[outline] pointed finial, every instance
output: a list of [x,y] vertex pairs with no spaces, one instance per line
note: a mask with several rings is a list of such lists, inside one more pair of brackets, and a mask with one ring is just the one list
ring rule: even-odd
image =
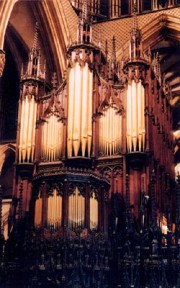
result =
[[114,60],[115,62],[116,56],[116,41],[115,36],[113,36],[112,41],[112,60]]
[[106,39],[105,44],[105,53],[107,59],[108,56],[108,41]]
[[86,20],[87,20],[88,16],[88,9],[87,0],[85,0],[83,1],[82,10],[82,18]]
[[137,15],[137,5],[136,0],[134,0],[133,5],[133,28],[134,30],[138,30],[138,26]]
[[35,29],[34,39],[33,44],[32,50],[34,51],[37,50],[38,41],[39,27],[38,22],[36,22]]

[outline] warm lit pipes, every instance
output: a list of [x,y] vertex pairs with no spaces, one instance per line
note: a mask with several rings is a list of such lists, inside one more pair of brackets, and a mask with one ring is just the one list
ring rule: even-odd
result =
[[86,62],[82,65],[78,62],[74,62],[71,68],[69,73],[68,94],[68,117],[67,140],[67,151],[68,157],[79,156],[85,157],[86,156],[90,157],[91,152],[92,136],[92,102],[93,80],[93,74],[90,70]]
[[58,194],[56,189],[54,189],[52,195],[49,195],[48,200],[48,204],[47,219],[47,223],[48,227],[50,227],[54,229],[56,229],[61,226],[62,218],[62,196]]
[[46,119],[42,126],[42,153],[41,158],[45,161],[51,162],[59,160],[62,154],[62,150],[63,128],[63,124],[56,115],[52,114],[49,118]]
[[98,227],[98,199],[97,201],[96,196],[93,190],[91,197],[90,198],[90,227],[91,231],[93,229],[97,229]]
[[111,98],[110,101],[111,101],[110,106],[104,108],[103,110],[103,114],[100,118],[99,123],[99,144],[100,154],[109,156],[116,155],[118,154],[122,145],[122,116],[117,113],[117,107],[113,105],[112,100]]
[[81,195],[79,190],[77,186],[74,191],[69,197],[69,207],[68,224],[70,229],[75,230],[79,228],[83,228],[84,227],[85,219],[85,197],[82,195]]
[[127,129],[126,133],[127,143],[127,151],[129,152],[133,152],[137,151],[142,152],[145,150],[145,118],[144,111],[145,109],[144,88],[141,82],[142,81],[136,82],[133,79],[132,81],[128,83],[127,92],[127,104],[126,102],[127,110]]
[[37,104],[34,98],[34,96],[29,96],[27,95],[22,101],[20,110],[19,110],[21,114],[20,121],[20,129],[19,148],[18,159],[19,163],[28,162],[33,162],[34,158],[35,140],[35,128],[36,120]]

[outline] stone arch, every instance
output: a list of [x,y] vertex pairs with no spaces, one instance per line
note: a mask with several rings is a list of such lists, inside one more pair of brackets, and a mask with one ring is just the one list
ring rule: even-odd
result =
[[[46,1],[27,1],[27,6],[30,5],[35,17],[35,21],[39,21],[41,28],[42,38],[44,39],[46,55],[50,54],[54,59],[54,68],[58,75],[58,71],[62,75],[66,68],[66,52],[67,48],[70,44],[76,40],[76,30],[78,17],[72,8],[70,2],[65,0],[59,1],[52,0],[52,1],[44,0]],[[7,27],[10,21],[13,14],[13,10],[19,5],[19,7],[26,4],[24,1],[16,0],[10,1],[1,1],[0,6],[0,13],[2,16],[0,23],[0,48],[3,49],[4,45],[5,36]],[[30,47],[29,39],[23,38],[26,45]],[[21,32],[25,34],[21,36],[24,36],[27,31]]]
[[15,148],[16,150],[15,144],[9,143],[8,144],[4,144],[0,146],[0,176],[1,176],[4,166],[4,165],[9,158],[13,158],[15,161]]

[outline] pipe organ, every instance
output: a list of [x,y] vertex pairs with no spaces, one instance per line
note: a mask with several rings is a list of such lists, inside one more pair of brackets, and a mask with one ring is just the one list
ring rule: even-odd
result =
[[[27,42],[31,31],[24,33],[24,24],[30,25],[35,17],[39,16],[41,32],[41,49],[45,58],[49,51],[47,59],[47,72],[42,67],[36,26],[34,43],[29,55],[27,66],[21,73],[18,113],[18,124],[16,144],[0,142],[0,287],[59,287],[63,288],[84,287],[132,287],[141,288],[180,287],[180,177],[174,178],[173,163],[177,161],[177,170],[180,153],[180,129],[173,134],[176,139],[175,148],[173,143],[172,122],[178,112],[178,91],[176,58],[173,54],[177,50],[176,43],[179,13],[177,8],[160,10],[136,16],[130,17],[108,21],[101,15],[94,14],[100,7],[110,11],[111,18],[118,18],[120,13],[126,14],[127,7],[141,10],[140,4],[158,1],[114,0],[34,1],[27,5],[18,1],[2,1],[2,8],[14,7],[6,2],[18,2],[8,24],[4,45],[7,50],[7,64],[5,68],[5,77],[0,80],[0,96],[6,91],[10,92],[0,108],[0,126],[4,130],[1,136],[9,130],[12,122],[7,123],[7,115],[12,116],[12,89],[7,89],[5,81],[10,76],[16,81],[16,72],[9,71],[6,76],[6,69],[11,63],[14,70],[19,60],[24,58],[26,51],[25,46],[18,34],[22,32],[22,38]],[[23,12],[29,16],[22,27],[16,20]],[[148,23],[143,29],[145,36],[142,42],[141,31],[138,27],[138,18],[142,27]],[[82,10],[75,34],[73,23]],[[127,38],[126,32],[132,19],[134,24]],[[43,47],[43,43],[48,43],[52,39],[56,40],[48,47]],[[22,49],[21,55],[16,51],[11,51],[13,47]],[[5,198],[11,196],[11,187],[13,192],[11,202]],[[16,43],[9,43],[13,36]],[[2,52],[0,48],[0,69]],[[88,6],[92,14],[88,16]],[[42,38],[48,32],[47,39]],[[115,30],[115,36],[111,35]]]
[[[116,56],[115,37],[113,37],[112,53],[110,54],[92,42],[92,28],[85,8],[82,18],[78,25],[77,42],[70,45],[67,49],[67,73],[59,86],[55,73],[52,78],[52,88],[47,92],[42,92],[45,80],[40,72],[40,64],[35,51],[30,55],[27,73],[22,78],[22,91],[19,103],[19,125],[17,145],[17,153],[15,193],[19,200],[17,208],[24,211],[19,215],[25,215],[25,210],[33,219],[34,225],[37,229],[41,227],[55,231],[67,228],[75,232],[85,229],[92,230],[102,229],[107,233],[110,223],[115,230],[121,223],[125,222],[122,210],[127,199],[128,220],[132,211],[139,227],[147,222],[148,212],[143,205],[144,197],[148,194],[152,170],[157,172],[158,177],[157,184],[151,196],[153,201],[161,199],[160,209],[162,214],[166,212],[166,204],[170,199],[165,199],[164,190],[168,191],[169,180],[172,144],[169,134],[171,127],[171,110],[159,80],[159,68],[157,76],[152,66],[152,61],[142,53],[142,43],[141,34],[138,28],[136,16],[134,14],[134,25],[130,34],[129,57],[120,63]],[[163,145],[168,159],[163,155],[161,149]]]

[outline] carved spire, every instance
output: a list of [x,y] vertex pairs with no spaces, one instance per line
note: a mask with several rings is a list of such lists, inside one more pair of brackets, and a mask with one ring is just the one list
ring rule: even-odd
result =
[[82,8],[82,19],[86,20],[87,22],[88,18],[88,9],[87,0],[84,0]]
[[35,52],[36,51],[38,51],[38,39],[39,29],[38,22],[36,22],[35,28],[35,32],[34,37],[32,50]]
[[41,57],[40,52],[40,48],[38,47],[38,43],[39,27],[37,22],[35,26],[35,31],[34,35],[33,44],[29,54],[28,64],[27,66],[27,70],[25,74],[26,75],[21,75],[21,78],[24,79],[28,78],[43,79],[44,81],[45,75],[45,71],[43,72],[41,71],[40,66],[40,59]]
[[88,9],[87,0],[84,0],[82,7],[82,13],[80,18],[79,21],[77,35],[77,43],[80,44],[89,44],[92,40],[92,29],[89,18],[88,13]]
[[123,68],[124,72],[129,80],[135,80],[136,82],[140,81],[138,80],[145,81],[146,75],[146,70],[149,66],[149,61],[148,57],[143,54],[142,47],[142,38],[141,31],[139,28],[137,14],[137,7],[136,0],[134,0],[133,5],[133,23],[132,28],[130,34],[129,55],[128,59],[125,62]]
[[134,30],[138,30],[138,26],[137,13],[137,5],[136,0],[135,0],[133,4],[133,28]]
[[115,44],[116,41],[115,36],[113,36],[112,41],[112,55],[111,53],[112,64],[113,62],[115,66],[116,60],[116,42]]
[[116,48],[115,41],[116,43],[115,36],[113,36],[112,41],[112,50],[108,65],[109,67],[108,66],[109,74],[109,78],[110,80],[114,80],[114,76],[117,71],[116,70],[117,66],[116,68],[117,64],[116,66]]
[[134,0],[133,7],[133,25],[130,35],[131,33],[130,40],[130,59],[131,61],[136,60],[142,58],[142,53],[141,32],[139,28],[138,27],[137,10],[136,0],[135,2]]

